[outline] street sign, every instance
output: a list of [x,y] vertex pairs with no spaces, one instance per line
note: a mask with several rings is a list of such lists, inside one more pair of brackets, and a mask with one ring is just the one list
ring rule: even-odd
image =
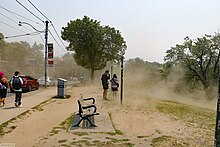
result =
[[48,43],[48,59],[52,59],[53,57],[53,43]]
[[48,65],[49,67],[53,67],[54,61],[52,60],[48,60]]

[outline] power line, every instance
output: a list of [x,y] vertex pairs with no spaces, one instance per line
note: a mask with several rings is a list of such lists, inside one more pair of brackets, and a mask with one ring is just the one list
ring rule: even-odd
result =
[[18,30],[24,33],[27,33],[25,31],[21,30],[10,25],[2,21],[0,21],[0,23],[4,24],[16,30]]
[[51,20],[43,14],[30,0],[28,0],[31,5],[41,14],[49,21]]
[[[38,34],[34,34],[32,33],[33,34],[28,33],[20,35],[11,36],[7,37],[4,38],[6,39],[11,38],[24,36],[27,35],[39,35],[41,39],[43,42],[44,44],[44,41],[42,37],[39,32],[34,32]],[[0,14],[10,20],[16,24],[18,23],[12,19],[1,13]],[[13,27],[9,25],[1,21],[1,23],[2,23],[8,26]],[[29,30],[31,29],[29,29],[25,27],[24,26],[25,29]],[[14,26],[13,28],[15,29]],[[19,29],[18,28],[18,30],[19,30]],[[21,30],[20,29],[20,31],[21,31]]]
[[65,48],[64,50],[63,47],[60,46],[62,45],[60,45],[52,34],[50,30],[49,31],[49,32],[52,37],[59,47],[65,51],[66,52]]
[[1,15],[15,23],[18,23],[16,21],[1,13],[0,14]]
[[52,26],[55,31],[55,32],[63,46],[64,46],[65,49],[66,47],[60,37],[54,26],[52,22],[51,21]]
[[60,41],[64,47],[65,48],[66,47],[61,39],[54,26],[51,20],[38,9],[30,0],[28,0],[31,5],[42,15],[51,23],[54,30]]
[[44,43],[44,40],[40,33],[38,33],[43,43]]
[[[21,19],[19,18],[20,16],[22,18],[30,21],[35,23],[39,25],[41,25],[41,24],[35,21],[25,17],[19,14],[7,9],[4,7],[0,5],[0,9],[1,8],[8,12],[19,20]],[[18,18],[17,16],[18,16],[19,16]]]
[[21,3],[17,0],[15,1],[22,6],[24,8],[30,13],[38,19],[43,22],[44,22],[42,19],[37,16],[27,8]]
[[[13,23],[17,24],[19,23],[5,15],[1,13],[0,14],[1,15],[13,22]],[[31,30],[25,27],[24,27],[26,30],[31,31]]]
[[29,33],[16,35],[4,37],[4,39],[7,39],[12,38],[25,36],[32,35],[38,35],[40,33],[36,32],[32,32],[34,33]]

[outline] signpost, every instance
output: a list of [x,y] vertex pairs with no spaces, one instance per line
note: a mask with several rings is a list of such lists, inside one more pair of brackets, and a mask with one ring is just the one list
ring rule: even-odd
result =
[[122,55],[121,60],[121,92],[120,95],[121,93],[120,97],[121,103],[122,105],[123,93],[123,63],[124,57]]
[[52,60],[48,60],[48,65],[49,67],[53,67],[54,61]]

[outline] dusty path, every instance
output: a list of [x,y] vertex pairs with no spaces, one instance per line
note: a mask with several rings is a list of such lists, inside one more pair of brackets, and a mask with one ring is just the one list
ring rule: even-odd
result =
[[[175,121],[166,115],[155,110],[155,102],[148,99],[143,99],[127,101],[122,105],[115,99],[111,99],[108,101],[102,100],[102,89],[99,87],[85,86],[87,87],[73,87],[68,92],[72,97],[68,99],[50,99],[44,103],[28,112],[28,113],[8,124],[7,128],[14,128],[11,132],[4,135],[0,138],[1,143],[15,143],[17,147],[29,147],[33,146],[37,147],[60,146],[141,146],[157,146],[152,143],[156,138],[168,137],[168,142],[162,146],[173,146],[177,145],[186,146],[193,146],[197,144],[196,142],[192,142],[196,134],[196,130],[179,121]],[[108,132],[110,133],[71,133],[67,131],[65,120],[71,116],[78,108],[76,101],[79,97],[81,93],[85,97],[95,97],[97,101],[97,105],[100,112],[108,112],[117,133]],[[170,135],[173,138],[169,138]]]

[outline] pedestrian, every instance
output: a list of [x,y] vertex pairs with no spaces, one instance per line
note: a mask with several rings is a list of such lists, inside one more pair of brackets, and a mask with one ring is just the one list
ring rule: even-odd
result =
[[14,75],[11,80],[11,85],[13,90],[15,94],[15,106],[17,107],[21,107],[22,105],[21,106],[22,92],[22,87],[23,81],[19,74],[20,74],[19,71],[15,71]]
[[103,72],[101,79],[102,81],[103,91],[104,89],[103,94],[103,99],[107,100],[107,94],[108,90],[109,86],[108,88],[109,83],[108,80],[110,79],[110,75],[108,70],[106,70],[104,74]]
[[4,77],[4,72],[0,72],[0,81],[1,85],[0,94],[0,106],[5,106],[5,100],[7,96],[7,92],[8,92],[10,87],[9,84],[8,80]]
[[111,81],[111,86],[113,93],[113,98],[116,97],[117,99],[117,93],[119,85],[117,76],[115,73],[110,81]]

